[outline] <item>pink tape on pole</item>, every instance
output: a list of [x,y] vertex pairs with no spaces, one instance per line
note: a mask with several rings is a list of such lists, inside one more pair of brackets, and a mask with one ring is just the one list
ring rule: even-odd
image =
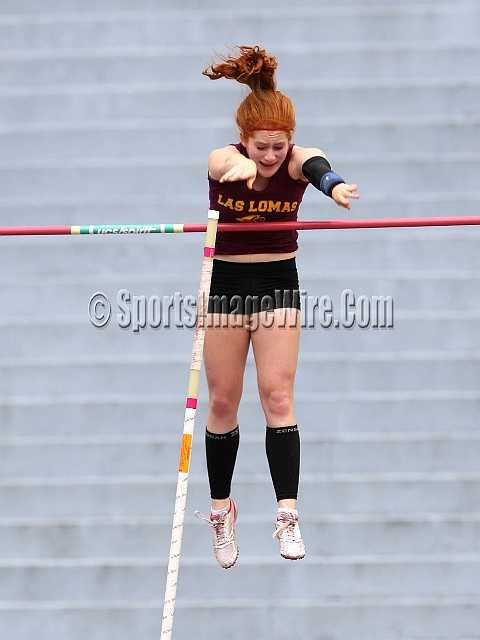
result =
[[0,235],[4,236],[11,235],[71,235],[71,226],[33,226],[31,227],[0,227]]
[[215,249],[210,247],[205,247],[204,250],[204,257],[214,258]]
[[197,408],[197,399],[195,398],[187,398],[186,403],[186,408],[195,409]]

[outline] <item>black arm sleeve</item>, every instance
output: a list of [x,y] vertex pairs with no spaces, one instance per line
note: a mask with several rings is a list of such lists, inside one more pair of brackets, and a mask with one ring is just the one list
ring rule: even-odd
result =
[[314,156],[305,161],[302,167],[302,173],[314,187],[320,190],[320,181],[325,174],[332,171],[331,166],[326,158],[319,156]]
[[339,175],[332,171],[329,162],[323,157],[319,156],[315,156],[310,158],[303,164],[302,169],[303,175],[308,179],[311,184],[331,198],[333,189],[336,185],[346,182]]

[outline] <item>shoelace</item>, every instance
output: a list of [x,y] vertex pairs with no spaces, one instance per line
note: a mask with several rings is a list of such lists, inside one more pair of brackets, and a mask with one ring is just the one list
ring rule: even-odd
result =
[[277,525],[279,521],[283,521],[282,523],[275,531],[270,538],[274,539],[282,534],[286,531],[286,536],[289,541],[295,541],[294,528],[297,521],[294,515],[286,514],[282,514],[277,523]]
[[225,531],[225,517],[213,521],[209,518],[207,518],[199,511],[195,511],[194,514],[197,518],[204,521],[211,527],[215,530],[216,535],[215,548],[221,548],[225,547],[232,542],[232,536],[226,536]]

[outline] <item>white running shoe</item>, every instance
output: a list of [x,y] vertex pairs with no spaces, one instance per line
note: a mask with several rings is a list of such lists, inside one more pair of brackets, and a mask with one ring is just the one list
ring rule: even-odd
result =
[[230,568],[236,563],[239,552],[235,537],[234,526],[238,513],[237,507],[232,499],[230,499],[230,504],[227,512],[220,514],[210,514],[210,518],[206,518],[201,512],[195,510],[195,516],[207,522],[212,527],[214,552],[217,562],[224,568]]
[[302,539],[298,521],[298,515],[287,511],[281,511],[277,513],[276,526],[276,530],[272,535],[272,539],[278,537],[280,544],[280,553],[283,558],[293,560],[302,559],[305,555],[305,545]]

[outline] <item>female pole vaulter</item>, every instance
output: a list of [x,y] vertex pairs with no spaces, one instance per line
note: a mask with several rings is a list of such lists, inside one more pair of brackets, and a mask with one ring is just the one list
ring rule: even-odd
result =
[[[238,509],[230,496],[231,485],[239,442],[238,409],[242,394],[244,372],[250,344],[255,358],[259,394],[266,421],[266,453],[278,506],[274,536],[280,541],[280,553],[284,558],[294,560],[304,558],[305,548],[300,531],[296,506],[298,492],[300,461],[300,438],[294,411],[294,385],[300,337],[299,286],[295,257],[298,233],[292,230],[270,232],[218,233],[211,286],[204,350],[204,363],[209,392],[209,410],[205,440],[207,465],[211,497],[211,512],[209,518],[195,512],[212,527],[215,558],[223,568],[233,567],[239,555],[234,530]],[[291,100],[276,89],[275,73],[277,60],[258,47],[240,46],[217,64],[212,64],[203,74],[214,80],[225,78],[248,85],[250,91],[238,108],[236,116],[240,142],[213,151],[208,158],[210,208],[220,212],[220,222],[295,221],[305,190],[309,183],[346,209],[350,209],[350,199],[358,199],[357,184],[348,184],[333,171],[324,153],[319,148],[301,148],[291,142],[295,126],[295,112]]]

